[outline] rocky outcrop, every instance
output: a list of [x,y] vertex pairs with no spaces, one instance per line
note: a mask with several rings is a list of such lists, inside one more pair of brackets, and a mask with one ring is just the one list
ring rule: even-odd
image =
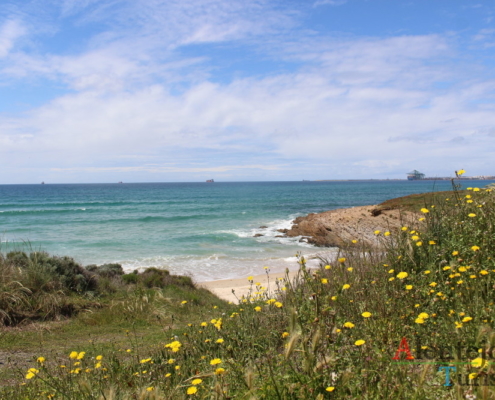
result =
[[307,241],[317,246],[328,247],[342,247],[345,243],[353,240],[357,240],[362,243],[373,245],[379,244],[378,236],[374,232],[378,230],[382,232],[391,231],[398,229],[412,219],[413,214],[409,212],[401,211],[397,209],[386,210],[380,209],[378,213],[376,206],[362,206],[344,209],[338,209],[316,214],[312,213],[304,217],[299,217],[294,220],[292,228],[286,232],[286,236],[293,237],[299,236],[307,237]]

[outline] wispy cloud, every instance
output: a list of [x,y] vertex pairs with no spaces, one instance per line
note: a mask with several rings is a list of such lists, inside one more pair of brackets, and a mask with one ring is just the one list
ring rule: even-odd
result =
[[349,0],[318,0],[314,3],[314,7],[325,5],[338,6],[345,4]]
[[7,19],[0,27],[0,58],[6,57],[14,46],[16,40],[22,36],[26,34],[26,29],[20,21],[13,19]]

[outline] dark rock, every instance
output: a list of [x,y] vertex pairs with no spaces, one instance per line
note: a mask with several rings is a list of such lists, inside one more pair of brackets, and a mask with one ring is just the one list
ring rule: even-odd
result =
[[260,237],[265,235],[258,233],[253,236],[254,237]]
[[277,229],[278,232],[282,233],[286,233],[290,230],[286,229]]
[[259,229],[265,229],[268,227],[266,226],[262,225],[264,226],[260,226]]

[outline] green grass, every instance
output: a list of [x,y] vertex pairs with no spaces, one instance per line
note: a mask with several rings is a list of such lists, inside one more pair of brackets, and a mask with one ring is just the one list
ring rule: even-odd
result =
[[[415,198],[406,206],[420,213],[417,222],[387,236],[380,234],[380,251],[349,242],[333,260],[321,260],[320,268],[308,270],[304,258],[299,258],[300,268],[296,278],[278,281],[277,293],[269,293],[252,282],[252,292],[237,305],[229,305],[203,290],[179,281],[163,283],[164,276],[152,278],[151,288],[146,284],[150,279],[137,278],[137,283],[100,281],[114,291],[109,294],[95,292],[91,299],[102,304],[86,312],[80,311],[67,322],[58,322],[50,332],[27,327],[3,329],[0,337],[10,350],[28,349],[31,359],[9,369],[14,373],[0,391],[0,397],[22,399],[48,398],[73,399],[372,399],[436,399],[495,398],[495,363],[490,356],[495,344],[495,260],[495,213],[493,192],[482,189],[458,192],[454,186],[454,192]],[[408,341],[414,360],[393,359],[403,337]],[[448,388],[442,366],[456,366],[452,383]],[[428,357],[418,359],[419,350]],[[87,295],[80,293],[74,296],[86,299]]]

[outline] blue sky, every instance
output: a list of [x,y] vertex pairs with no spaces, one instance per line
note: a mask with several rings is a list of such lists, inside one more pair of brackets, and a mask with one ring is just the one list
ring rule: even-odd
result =
[[0,183],[202,181],[213,177],[218,181],[387,178],[402,178],[415,168],[431,176],[451,176],[456,169],[465,168],[468,175],[495,175],[495,4],[487,1],[315,0],[44,0],[0,1]]

